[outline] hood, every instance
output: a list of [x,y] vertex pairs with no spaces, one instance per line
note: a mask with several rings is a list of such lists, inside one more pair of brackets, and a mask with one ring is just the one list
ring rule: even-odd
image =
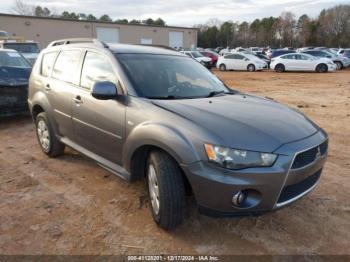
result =
[[28,81],[30,76],[31,70],[31,68],[20,68],[16,67],[0,66],[0,86],[19,86],[28,85]]
[[220,139],[221,145],[233,148],[265,152],[272,152],[283,144],[302,139],[307,137],[318,131],[318,127],[316,126],[303,115],[290,108],[270,100],[242,94],[235,94],[215,97],[211,98],[175,100],[154,100],[153,103],[158,106],[173,113],[183,117],[195,123],[208,131]]

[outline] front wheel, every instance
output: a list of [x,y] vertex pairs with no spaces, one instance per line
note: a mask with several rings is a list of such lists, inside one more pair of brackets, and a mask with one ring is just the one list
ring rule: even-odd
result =
[[283,64],[277,64],[275,67],[275,71],[277,72],[281,72],[280,73],[285,71],[285,68]]
[[328,69],[327,65],[323,64],[319,64],[318,66],[317,64],[316,71],[316,72],[321,73],[325,73],[329,70]]
[[36,126],[36,132],[39,144],[43,152],[47,155],[51,157],[55,157],[60,155],[64,153],[65,145],[59,141],[56,137],[45,112],[41,112],[43,113],[38,114],[35,120]]
[[338,61],[333,62],[336,64],[336,68],[337,70],[341,70],[343,67],[342,63]]
[[254,72],[255,70],[255,66],[253,64],[249,64],[247,68],[248,71],[250,72]]
[[147,181],[149,194],[151,205],[150,205],[153,218],[156,223],[161,227],[168,230],[174,228],[182,223],[185,207],[185,189],[181,171],[177,163],[167,154],[161,151],[154,151],[150,153],[147,165]]
[[221,64],[219,67],[220,71],[226,71],[226,67],[225,64]]

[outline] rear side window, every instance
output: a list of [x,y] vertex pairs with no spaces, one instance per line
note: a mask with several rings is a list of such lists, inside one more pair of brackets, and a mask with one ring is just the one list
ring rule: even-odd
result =
[[55,58],[57,54],[57,52],[51,52],[43,55],[41,67],[41,75],[45,77],[48,77],[50,74],[52,70]]
[[96,82],[107,81],[117,84],[117,79],[110,62],[108,58],[103,55],[97,53],[91,52],[87,52],[85,58],[82,70],[81,79],[81,86],[90,90]]
[[79,61],[80,55],[80,51],[78,50],[68,50],[66,51],[61,51],[57,59],[53,70],[52,77],[56,79],[64,81],[69,83],[73,83],[76,78],[76,69]]

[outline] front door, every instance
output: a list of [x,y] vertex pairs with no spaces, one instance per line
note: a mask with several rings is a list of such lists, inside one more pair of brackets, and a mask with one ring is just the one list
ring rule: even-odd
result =
[[122,149],[125,131],[125,122],[126,106],[121,102],[116,100],[99,100],[91,96],[92,88],[95,82],[102,81],[109,81],[118,85],[118,80],[116,74],[113,69],[111,62],[108,57],[103,54],[87,51],[85,57],[82,69],[80,87],[76,89],[73,106],[73,117],[74,141],[86,149],[104,158],[117,164],[122,164]]

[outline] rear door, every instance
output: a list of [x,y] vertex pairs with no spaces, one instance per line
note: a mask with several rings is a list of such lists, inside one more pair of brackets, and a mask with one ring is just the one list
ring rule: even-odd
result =
[[122,164],[122,149],[125,131],[125,118],[126,108],[123,102],[115,100],[99,100],[91,96],[91,91],[94,84],[99,81],[112,81],[115,85],[119,85],[119,81],[110,59],[105,54],[94,51],[87,51],[82,65],[80,87],[76,89],[76,92],[74,96],[73,111],[74,140],[81,146],[94,153],[117,164]]
[[[72,114],[72,100],[75,88],[79,81],[78,63],[81,58],[81,52],[78,48],[74,50],[64,50],[59,53],[53,68],[51,78],[47,78],[43,83],[48,98],[53,111],[54,117],[57,123],[58,131],[61,136],[65,136],[71,139],[73,138],[72,122],[71,118]],[[48,53],[44,55],[42,63],[43,65],[42,70],[42,74],[47,74],[50,70],[50,66],[55,57],[55,53]]]

